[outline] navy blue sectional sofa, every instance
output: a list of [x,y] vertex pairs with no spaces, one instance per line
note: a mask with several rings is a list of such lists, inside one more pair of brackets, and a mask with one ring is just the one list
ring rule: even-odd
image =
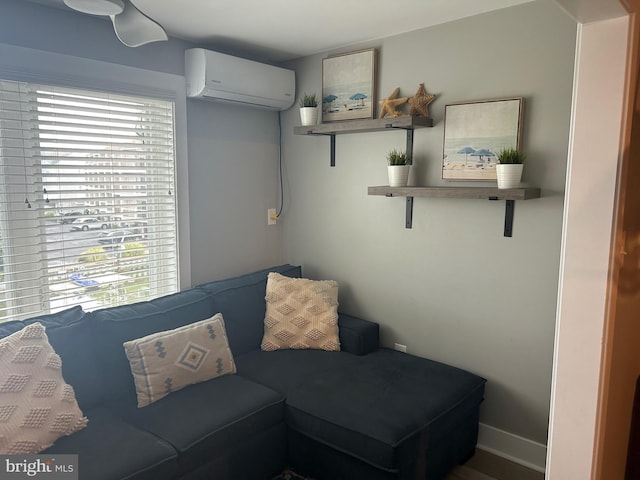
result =
[[[473,454],[477,438],[479,408],[482,403],[485,380],[477,375],[444,364],[379,347],[377,324],[341,313],[339,317],[341,351],[299,350],[261,351],[267,275],[270,270],[292,277],[302,276],[299,266],[283,265],[239,277],[213,282],[155,300],[85,313],[78,307],[50,316],[0,324],[0,338],[38,320],[45,325],[50,342],[62,359],[64,379],[74,387],[79,404],[89,421],[87,428],[59,440],[44,453],[79,453],[81,480],[161,480],[166,479],[269,480],[287,466],[319,480],[409,480],[441,479],[453,467]],[[132,374],[122,344],[126,341],[208,318],[221,311],[238,373],[189,386],[143,408],[138,408]]]

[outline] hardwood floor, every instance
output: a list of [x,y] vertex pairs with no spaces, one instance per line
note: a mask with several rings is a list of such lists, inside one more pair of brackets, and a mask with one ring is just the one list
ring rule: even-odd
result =
[[[496,455],[477,449],[474,455],[463,465],[457,466],[448,474],[444,480],[544,480],[544,473],[535,471]],[[305,479],[289,470],[287,470],[283,473],[272,480],[286,480]]]
[[455,468],[446,478],[445,480],[496,480],[494,478],[467,467],[463,466]]
[[499,456],[490,453],[481,449],[476,449],[475,453],[465,464],[455,468],[444,480],[544,480],[544,473],[536,471],[530,469]]

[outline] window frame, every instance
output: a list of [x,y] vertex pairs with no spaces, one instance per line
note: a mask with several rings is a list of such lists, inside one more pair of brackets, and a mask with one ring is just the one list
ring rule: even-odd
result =
[[0,77],[9,80],[29,82],[73,88],[77,88],[157,98],[175,102],[175,135],[176,185],[178,260],[178,291],[191,287],[190,234],[189,215],[186,95],[185,81],[183,76],[51,52],[16,46],[0,44]]

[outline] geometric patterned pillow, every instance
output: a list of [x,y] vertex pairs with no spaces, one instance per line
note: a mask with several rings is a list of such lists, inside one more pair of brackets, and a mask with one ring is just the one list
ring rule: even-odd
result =
[[264,321],[264,333],[261,349],[267,351],[283,349],[320,349],[330,351],[340,351],[338,321],[338,282],[328,280],[318,281],[302,278],[291,278],[272,272],[268,274],[266,293],[266,313]]
[[187,386],[221,376],[236,373],[236,367],[229,347],[222,315],[219,313],[210,318],[168,331],[159,332],[137,339],[126,342],[123,345],[128,358],[136,387],[138,408],[144,407],[170,394]]
[[61,360],[49,343],[44,326],[39,323],[34,323],[0,340],[0,454],[35,454],[49,447],[60,437],[74,433],[86,427],[88,421],[77,404],[73,388],[64,381],[61,370]]

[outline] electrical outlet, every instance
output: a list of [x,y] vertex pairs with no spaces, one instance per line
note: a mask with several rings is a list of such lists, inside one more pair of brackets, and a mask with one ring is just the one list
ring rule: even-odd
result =
[[269,208],[267,212],[267,225],[275,225],[277,222],[276,208]]
[[399,351],[405,353],[407,352],[407,347],[408,346],[397,343],[394,343],[394,350]]

